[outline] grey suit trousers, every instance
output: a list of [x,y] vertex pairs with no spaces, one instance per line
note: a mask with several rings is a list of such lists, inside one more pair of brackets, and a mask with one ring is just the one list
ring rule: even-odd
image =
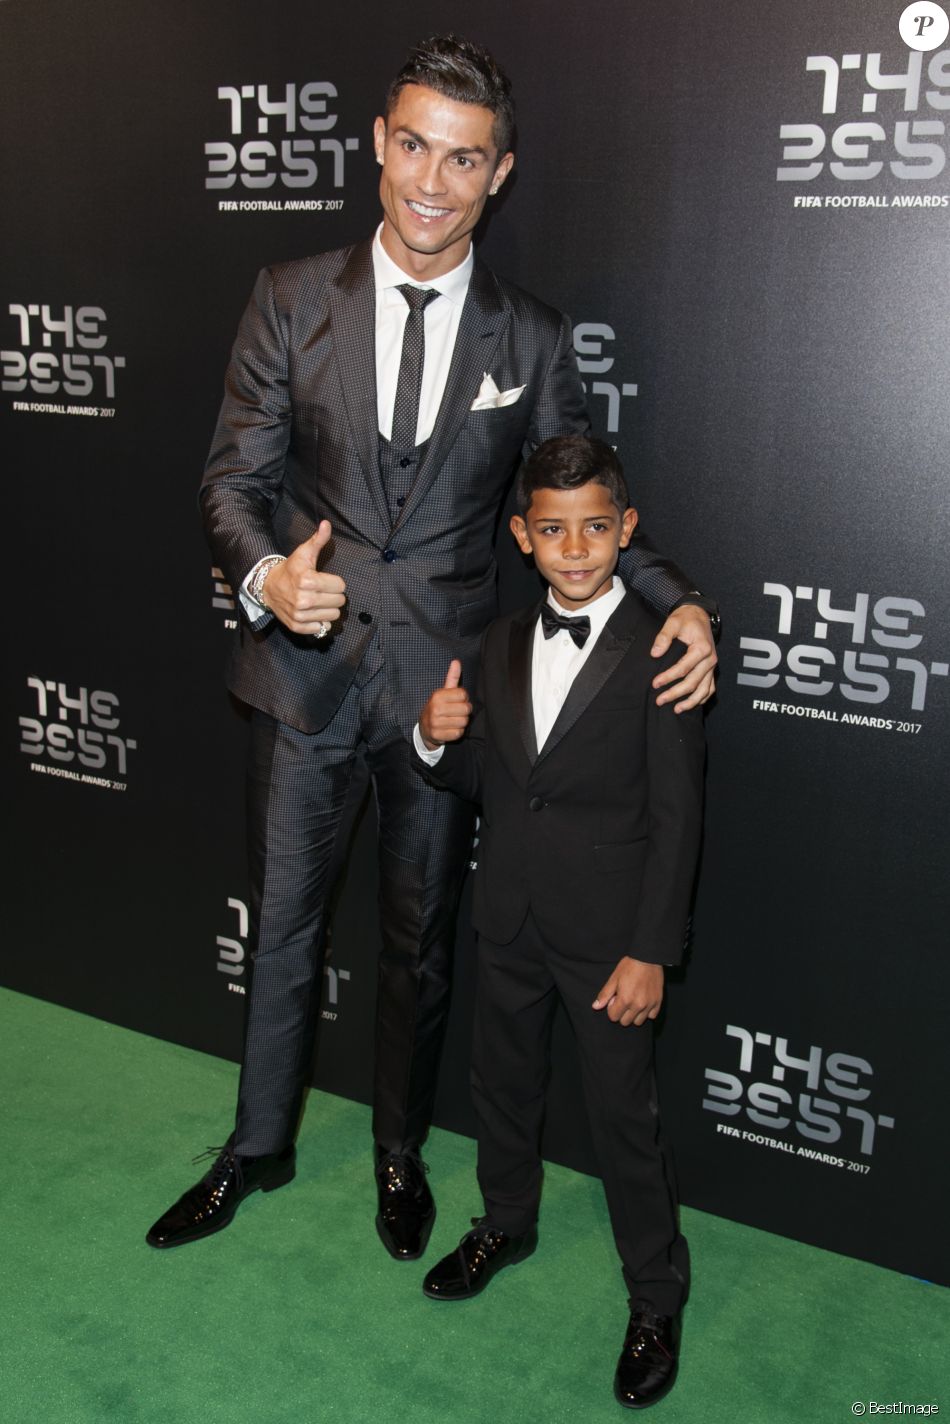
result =
[[381,936],[375,1042],[374,1137],[388,1151],[417,1146],[429,1127],[449,1001],[456,904],[473,831],[473,809],[449,792],[428,786],[412,769],[410,746],[396,722],[385,665],[371,648],[336,714],[322,731],[306,735],[259,711],[253,714],[248,772],[248,819],[251,880],[251,971],[234,1146],[241,1155],[257,1155],[278,1151],[294,1137],[311,1058],[321,991],[325,902],[347,794],[361,748],[367,758],[378,810]]

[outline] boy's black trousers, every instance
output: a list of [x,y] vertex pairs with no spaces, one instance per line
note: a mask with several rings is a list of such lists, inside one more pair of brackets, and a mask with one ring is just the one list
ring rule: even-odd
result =
[[[537,1220],[542,1174],[539,1146],[550,1060],[551,1029],[558,998],[564,1003],[577,1043],[584,1097],[618,1253],[631,1301],[647,1303],[660,1314],[676,1314],[685,1302],[690,1278],[687,1242],[679,1232],[673,1163],[661,1136],[653,1062],[653,1023],[624,1028],[590,1006],[619,959],[620,951],[596,959],[597,946],[584,946],[582,958],[545,944],[530,913],[513,941],[502,946],[480,938],[472,1087],[478,1122],[478,1173],[488,1223],[512,1236],[524,1233]],[[582,925],[569,928],[570,935],[582,935]]]

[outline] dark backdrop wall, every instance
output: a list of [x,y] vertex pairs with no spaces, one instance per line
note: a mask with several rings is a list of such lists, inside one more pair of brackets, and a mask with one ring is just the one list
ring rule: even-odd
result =
[[[387,81],[414,37],[453,26],[490,45],[511,71],[520,102],[517,173],[479,238],[483,255],[504,274],[571,313],[596,425],[626,460],[644,526],[723,606],[720,695],[710,713],[707,829],[689,969],[671,985],[660,1044],[663,1095],[686,1203],[912,1273],[950,1283],[943,1210],[949,1185],[946,1134],[948,624],[946,461],[950,442],[947,272],[950,49],[913,53],[898,35],[899,3],[605,0],[594,7],[418,0],[411,25],[396,6],[284,3],[11,0],[0,6],[2,439],[8,507],[3,586],[12,921],[2,968],[5,984],[149,1033],[236,1059],[240,1050],[246,898],[242,821],[243,717],[222,692],[221,664],[238,613],[201,537],[194,499],[235,325],[260,265],[365,237],[378,215],[369,128]],[[366,1101],[377,938],[372,814],[358,820],[332,933],[316,1082]],[[438,1112],[441,1125],[471,1130],[465,1078],[473,967],[466,897],[460,920],[458,981]],[[591,1168],[568,1037],[560,1031],[546,1148],[555,1159]],[[508,607],[533,594],[532,576],[506,551],[502,593]]]

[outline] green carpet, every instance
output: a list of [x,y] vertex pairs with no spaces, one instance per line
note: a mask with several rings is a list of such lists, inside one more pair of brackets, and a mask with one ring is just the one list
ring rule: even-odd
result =
[[[561,1424],[629,1418],[612,1399],[611,1378],[625,1323],[625,1302],[599,1181],[553,1166],[548,1171],[539,1251],[531,1260],[502,1274],[481,1298],[458,1306],[428,1302],[419,1290],[424,1264],[399,1265],[387,1258],[374,1233],[369,1110],[329,1095],[311,1094],[300,1141],[298,1178],[280,1192],[250,1197],[229,1230],[169,1253],[149,1250],[142,1238],[151,1221],[198,1175],[189,1157],[223,1136],[233,1109],[235,1066],[0,990],[0,1060],[2,1064],[2,1285],[0,1289],[0,1418],[4,1424],[218,1424],[377,1420]],[[852,1419],[852,1402],[944,1404],[950,1322],[950,1291],[697,1212],[683,1211],[695,1269],[678,1386],[651,1416],[670,1424],[808,1424]],[[451,1248],[478,1208],[470,1140],[436,1131],[427,1149],[439,1211],[427,1263]]]

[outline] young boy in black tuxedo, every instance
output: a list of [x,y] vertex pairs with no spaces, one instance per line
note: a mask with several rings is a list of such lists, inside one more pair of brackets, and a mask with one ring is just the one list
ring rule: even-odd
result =
[[519,480],[512,532],[550,586],[543,602],[492,624],[486,632],[475,699],[460,687],[458,661],[425,705],[413,738],[428,777],[482,807],[473,919],[479,935],[479,977],[471,1080],[478,1121],[478,1174],[486,1215],[426,1277],[422,1289],[434,1300],[461,1300],[479,1293],[497,1271],[530,1255],[536,1247],[542,1169],[539,1151],[552,1019],[558,997],[564,1003],[577,1039],[585,1099],[632,1312],[613,1384],[619,1402],[634,1409],[652,1404],[671,1388],[676,1377],[680,1314],[688,1289],[688,1248],[678,1229],[672,1169],[659,1129],[653,1066],[652,1022],[661,1008],[665,966],[680,960],[700,834],[704,748],[702,712],[657,707],[651,685],[657,668],[649,653],[660,621],[614,574],[619,550],[628,545],[637,521],[615,451],[595,439],[566,435],[546,441],[526,463]]

